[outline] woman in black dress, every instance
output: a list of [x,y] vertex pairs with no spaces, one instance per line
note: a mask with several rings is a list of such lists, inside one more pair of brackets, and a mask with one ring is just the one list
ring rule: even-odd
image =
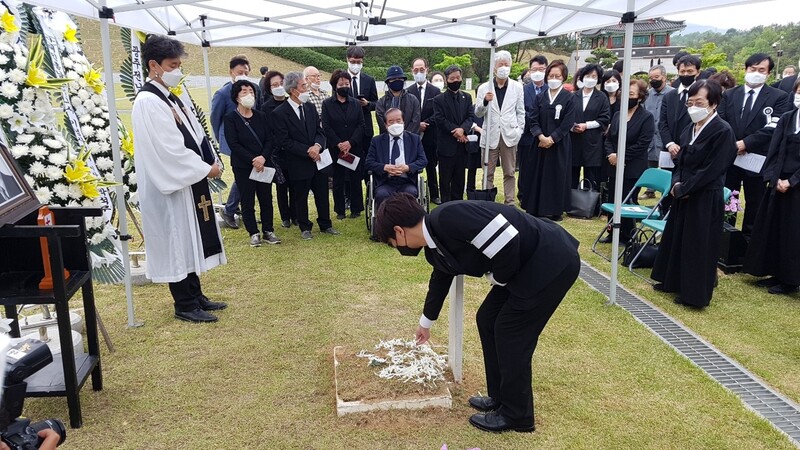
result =
[[576,106],[573,95],[562,86],[568,75],[567,66],[560,60],[555,60],[549,64],[544,74],[548,84],[548,90],[539,94],[531,119],[531,129],[535,142],[530,151],[529,157],[523,158],[520,168],[520,179],[525,181],[520,184],[521,207],[531,215],[538,217],[546,217],[557,221],[561,220],[563,212],[569,207],[570,180],[572,151],[570,130],[574,123]]
[[686,128],[680,138],[681,151],[678,156],[673,174],[671,194],[674,198],[651,276],[654,280],[661,281],[653,287],[658,290],[677,293],[676,303],[698,308],[709,306],[716,280],[717,262],[722,232],[724,211],[723,190],[725,175],[736,155],[735,136],[730,126],[716,114],[716,110],[721,99],[721,86],[714,80],[698,80],[688,90],[688,112],[694,124]]
[[265,183],[249,179],[253,169],[261,173],[265,167],[271,167],[271,138],[266,114],[253,108],[255,104],[255,84],[242,80],[234,83],[231,89],[231,97],[238,107],[224,117],[225,129],[234,131],[226,134],[231,153],[231,164],[236,182],[241,193],[242,220],[250,236],[250,246],[257,247],[261,245],[262,240],[255,217],[255,197],[258,197],[263,240],[269,244],[277,244],[281,242],[275,235],[273,224],[272,183]]
[[797,108],[800,103],[800,82],[795,82],[793,91],[794,109],[783,114],[773,134],[769,152],[763,168],[762,175],[768,186],[757,215],[751,239],[747,251],[744,266],[744,272],[757,276],[772,276],[757,282],[760,287],[769,287],[768,292],[772,294],[791,294],[797,292],[800,284],[800,240],[797,235],[800,228],[800,133],[800,113]]
[[[330,83],[335,92],[332,96],[323,101],[321,119],[326,138],[327,147],[334,161],[333,168],[333,188],[334,210],[337,215],[337,219],[341,220],[345,219],[345,185],[349,187],[351,219],[359,217],[364,208],[361,184],[365,153],[363,144],[365,123],[361,107],[357,100],[350,96],[351,88],[351,77],[347,71],[337,70],[331,76]],[[355,171],[335,162],[339,158],[346,160],[350,159],[350,155],[354,155],[361,159]]]
[[577,109],[575,124],[572,129],[572,143],[573,147],[571,184],[573,188],[577,188],[581,178],[581,168],[583,168],[583,178],[591,181],[594,189],[599,189],[601,163],[604,158],[603,135],[611,120],[610,106],[608,101],[608,97],[596,88],[603,74],[601,66],[594,64],[590,64],[583,68],[580,78],[584,87],[574,93]]
[[[618,163],[617,152],[619,136],[619,124],[622,117],[627,121],[627,126],[625,152],[622,191],[622,199],[628,194],[644,171],[648,168],[648,150],[654,136],[655,128],[655,122],[652,114],[645,109],[643,104],[647,96],[647,85],[643,80],[634,79],[630,80],[630,95],[625,109],[615,114],[611,121],[605,145],[606,159],[610,165],[609,186],[609,202],[613,202],[615,198],[616,172]],[[635,221],[631,219],[622,219],[620,234],[620,243],[624,244],[628,242],[635,227]],[[638,197],[635,195],[630,198],[630,203],[638,204]],[[600,242],[611,242],[611,233]]]
[[[264,78],[267,80],[265,89],[262,98],[262,102],[258,109],[266,114],[268,120],[270,137],[273,135],[271,113],[288,98],[283,87],[283,81],[284,77],[282,73],[277,71],[270,71],[265,74]],[[292,224],[297,225],[296,216],[294,209],[294,200],[291,195],[288,182],[280,184],[275,182],[278,207],[281,220],[282,227],[289,228]],[[289,177],[285,167],[281,167],[284,177]],[[278,160],[281,158],[276,154]]]

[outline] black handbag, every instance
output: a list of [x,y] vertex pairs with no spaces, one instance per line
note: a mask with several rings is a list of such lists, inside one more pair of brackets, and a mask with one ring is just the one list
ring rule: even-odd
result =
[[[600,207],[600,193],[595,187],[591,181],[582,178],[578,189],[571,189],[570,196],[570,208],[567,212],[568,216],[590,219],[599,215]],[[584,182],[588,182],[589,185],[587,189]]]
[[658,246],[650,238],[653,236],[644,231],[635,234],[639,237],[635,240],[632,238],[623,251],[623,265],[628,267],[641,249],[641,253],[634,263],[633,268],[652,268],[655,262],[656,257],[658,253]]
[[[277,160],[277,156],[274,151],[273,153],[269,158],[275,171],[273,179],[274,183],[282,185],[286,183],[286,179],[280,166]],[[264,146],[262,142],[254,130],[250,127],[249,122],[245,120],[243,116],[237,111],[237,113],[244,123],[246,127],[251,133],[258,143],[260,147]]]

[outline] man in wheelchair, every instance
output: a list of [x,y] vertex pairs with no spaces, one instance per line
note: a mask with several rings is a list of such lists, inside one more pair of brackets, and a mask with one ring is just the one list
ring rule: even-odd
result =
[[419,172],[425,169],[427,161],[420,137],[416,134],[405,131],[402,110],[395,108],[390,108],[385,114],[386,132],[372,138],[366,159],[366,169],[373,174],[375,209],[385,200],[396,193],[404,192],[416,197],[419,193],[417,180]]

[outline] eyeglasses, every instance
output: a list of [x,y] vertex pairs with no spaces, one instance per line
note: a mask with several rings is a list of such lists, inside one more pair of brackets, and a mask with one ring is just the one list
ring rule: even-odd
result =
[[695,106],[703,108],[708,108],[709,106],[709,104],[708,103],[704,103],[687,101],[685,104],[687,108],[690,107]]

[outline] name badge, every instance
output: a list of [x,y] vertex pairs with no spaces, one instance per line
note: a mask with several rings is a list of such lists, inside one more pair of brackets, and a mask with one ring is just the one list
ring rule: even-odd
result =
[[555,110],[555,115],[554,119],[557,120],[561,119],[560,118],[560,114],[562,109],[562,105],[558,104],[560,105],[556,105]]

